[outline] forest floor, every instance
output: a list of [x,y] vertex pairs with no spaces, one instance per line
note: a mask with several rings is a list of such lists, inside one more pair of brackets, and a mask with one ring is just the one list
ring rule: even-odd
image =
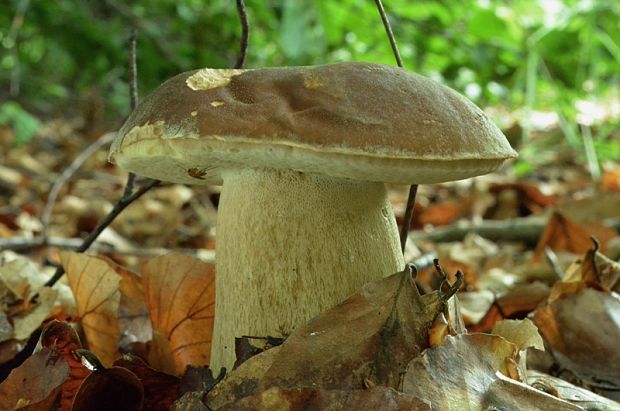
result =
[[[525,143],[538,146],[540,150],[487,176],[446,184],[420,187],[405,258],[418,267],[411,298],[436,298],[445,307],[440,311],[424,310],[431,323],[420,325],[400,310],[401,319],[429,338],[415,352],[394,348],[407,362],[406,367],[387,361],[403,378],[376,374],[366,369],[370,343],[363,338],[379,330],[353,328],[343,331],[351,341],[321,341],[314,352],[296,332],[282,345],[269,372],[248,360],[242,374],[232,373],[212,391],[214,380],[186,365],[203,366],[210,346],[210,322],[189,316],[182,303],[163,291],[156,299],[152,292],[177,281],[191,303],[213,304],[214,290],[192,297],[191,290],[200,286],[199,272],[214,273],[218,187],[196,188],[166,183],[153,188],[123,211],[89,248],[89,254],[71,253],[111,210],[122,195],[127,175],[106,161],[112,134],[88,130],[83,119],[59,119],[45,122],[35,139],[15,146],[12,129],[0,126],[0,377],[5,380],[0,386],[1,410],[37,404],[40,409],[82,409],[106,394],[93,389],[95,376],[117,385],[125,408],[143,402],[144,409],[168,409],[174,401],[207,403],[211,407],[256,409],[267,400],[296,405],[320,400],[322,404],[346,404],[369,410],[378,404],[406,405],[412,409],[423,409],[430,402],[443,409],[469,403],[474,409],[496,404],[526,404],[567,409],[620,409],[620,301],[620,164],[604,163],[601,178],[593,181],[580,156],[555,137],[558,130],[541,131]],[[389,301],[400,308],[400,294],[391,292],[394,282],[385,281],[385,286],[366,307],[361,318]],[[389,195],[399,224],[403,220],[408,187],[389,186]],[[320,364],[322,368],[298,370],[287,360],[296,347],[306,347],[306,364]],[[349,368],[349,375],[370,375],[355,381],[344,378],[335,383],[335,364]],[[458,271],[464,275],[457,299],[443,300],[448,285],[458,283]],[[321,351],[333,345],[348,348],[346,362]],[[68,274],[52,288],[43,286],[60,265]],[[235,390],[251,377],[261,383],[241,394]],[[335,317],[340,306],[326,313],[325,325],[344,326],[328,320]],[[174,320],[155,314],[175,306]],[[79,324],[81,342],[65,324]],[[195,351],[182,353],[176,348],[195,343]],[[525,175],[515,174],[525,163],[530,170]],[[119,351],[136,355],[119,360]],[[171,337],[179,324],[188,325],[180,332]],[[285,385],[278,377],[284,373],[290,377]],[[39,352],[30,356],[39,338]],[[63,361],[50,361],[54,354]],[[90,363],[92,371],[79,363]]]

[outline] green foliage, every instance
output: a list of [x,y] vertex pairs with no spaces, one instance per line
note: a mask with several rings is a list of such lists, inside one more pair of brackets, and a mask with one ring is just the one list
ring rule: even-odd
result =
[[37,132],[40,126],[40,121],[22,108],[18,103],[10,101],[5,103],[0,106],[0,125],[7,125],[13,128],[15,135],[14,144],[21,144],[26,142],[33,138]]
[[[556,0],[440,0],[384,0],[406,67],[441,81],[459,90],[479,104],[505,106],[510,112],[523,107],[526,113],[535,110],[555,111],[560,116],[566,141],[577,147],[582,145],[582,133],[577,124],[576,101],[611,96],[620,83],[620,1]],[[0,45],[8,52],[0,55],[0,85],[0,96],[14,99],[30,111],[53,113],[60,107],[76,107],[79,96],[90,93],[98,94],[105,99],[109,119],[119,120],[128,112],[126,43],[130,27],[135,26],[139,31],[138,58],[140,91],[147,92],[169,77],[179,72],[199,67],[230,67],[236,59],[241,31],[234,2],[230,0],[83,0],[28,1],[10,0],[0,13],[0,30]],[[250,24],[250,44],[246,66],[253,67],[284,65],[317,64],[350,60],[361,60],[394,64],[394,60],[374,3],[369,0],[246,0]],[[607,135],[593,134],[594,148],[609,147]],[[21,7],[24,14],[21,24],[15,25]],[[592,124],[601,130],[605,124]]]

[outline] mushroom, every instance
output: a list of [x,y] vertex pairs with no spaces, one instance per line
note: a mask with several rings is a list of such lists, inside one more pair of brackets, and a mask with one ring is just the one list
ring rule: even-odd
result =
[[216,257],[216,306],[210,368],[231,367],[234,361],[234,338],[244,335],[283,336],[322,311],[342,301],[366,283],[404,269],[395,219],[386,195],[384,183],[434,183],[463,179],[492,171],[516,154],[502,133],[479,108],[458,93],[431,80],[399,68],[369,63],[345,63],[319,66],[234,70],[204,69],[183,73],[165,82],[139,105],[118,133],[109,157],[123,169],[156,179],[189,184],[223,184],[218,211]]

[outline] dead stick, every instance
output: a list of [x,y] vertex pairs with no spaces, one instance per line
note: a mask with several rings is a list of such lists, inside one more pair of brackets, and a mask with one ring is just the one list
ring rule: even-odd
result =
[[245,10],[245,5],[243,0],[237,0],[236,2],[238,14],[239,14],[242,30],[240,45],[240,51],[235,65],[234,66],[235,69],[239,69],[243,67],[246,56],[248,46],[249,38],[249,27],[246,9]]

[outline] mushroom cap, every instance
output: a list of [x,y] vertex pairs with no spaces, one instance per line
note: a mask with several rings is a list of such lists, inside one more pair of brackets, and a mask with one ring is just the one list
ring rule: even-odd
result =
[[180,74],[168,80],[141,102],[120,130],[111,148],[110,159],[124,169],[141,175],[166,181],[195,184],[221,183],[223,171],[241,168],[262,168],[287,169],[366,181],[418,184],[457,180],[487,173],[499,167],[503,161],[517,155],[501,132],[477,106],[456,92],[427,78],[396,67],[370,63],[352,62],[328,65],[239,70],[227,69],[201,69]]

